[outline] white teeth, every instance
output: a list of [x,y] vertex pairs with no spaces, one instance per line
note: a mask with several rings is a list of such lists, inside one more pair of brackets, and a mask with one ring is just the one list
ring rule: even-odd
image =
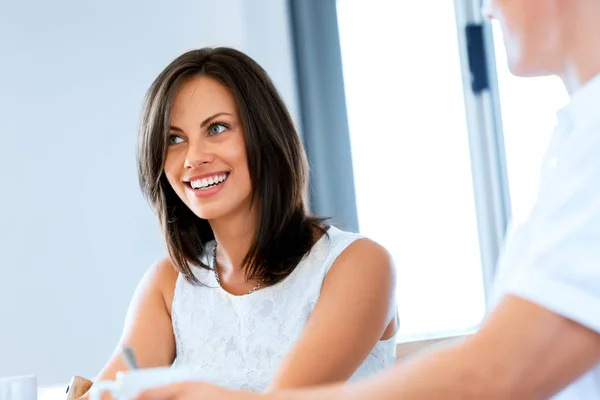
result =
[[222,182],[227,178],[227,174],[222,174],[224,175],[216,176],[212,176],[212,177],[195,180],[190,182],[191,187],[195,189],[203,189],[208,187],[209,185],[218,184]]

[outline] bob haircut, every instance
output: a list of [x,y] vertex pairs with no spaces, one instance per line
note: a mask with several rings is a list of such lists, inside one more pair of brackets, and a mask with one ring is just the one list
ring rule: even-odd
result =
[[244,134],[252,191],[252,202],[258,203],[258,226],[250,247],[243,261],[246,280],[261,279],[268,285],[276,284],[289,275],[312,247],[317,233],[327,234],[322,219],[309,215],[306,205],[308,167],[303,146],[285,104],[265,70],[247,55],[235,49],[221,47],[193,50],[185,53],[173,60],[156,78],[147,92],[143,107],[138,142],[137,158],[139,181],[143,193],[158,216],[171,260],[178,271],[192,284],[201,284],[192,271],[192,266],[208,269],[213,269],[200,260],[207,242],[215,238],[208,221],[197,217],[181,200],[170,185],[164,173],[171,110],[178,87],[190,77],[205,76],[215,80],[228,89],[234,98]]

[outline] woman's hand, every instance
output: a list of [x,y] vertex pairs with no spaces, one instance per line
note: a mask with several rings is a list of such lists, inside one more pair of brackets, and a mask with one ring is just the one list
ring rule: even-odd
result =
[[261,398],[259,394],[248,392],[233,391],[202,382],[181,382],[157,388],[146,390],[136,397],[135,400],[197,400],[201,399],[220,400],[255,400]]

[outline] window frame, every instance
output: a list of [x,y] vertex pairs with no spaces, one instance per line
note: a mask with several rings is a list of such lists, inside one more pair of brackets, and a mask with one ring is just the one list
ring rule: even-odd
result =
[[[358,231],[358,223],[348,120],[346,109],[336,5],[338,0],[288,0],[295,54],[300,109],[304,142],[311,167],[311,209],[319,215],[334,215],[334,221],[344,227]],[[487,310],[492,306],[490,300],[497,263],[511,215],[510,198],[498,87],[492,27],[484,21],[481,12],[482,0],[454,0],[454,4],[468,135],[480,251]],[[478,46],[474,47],[467,35],[468,26],[482,27]],[[473,62],[482,67],[479,71],[486,83],[484,87],[474,88],[475,71],[471,69]],[[338,182],[343,182],[346,190],[338,191]],[[419,347],[418,342],[406,348]],[[335,77],[333,83],[325,78]],[[423,344],[430,343],[430,337]]]

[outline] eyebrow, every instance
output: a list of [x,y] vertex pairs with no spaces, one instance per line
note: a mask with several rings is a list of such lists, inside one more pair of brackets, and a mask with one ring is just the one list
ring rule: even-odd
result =
[[[232,114],[231,113],[223,112],[219,112],[205,119],[200,125],[200,127],[205,127],[209,122],[218,117],[223,115],[227,115],[232,116]],[[183,133],[183,129],[173,125],[172,125],[168,128],[171,130]]]

